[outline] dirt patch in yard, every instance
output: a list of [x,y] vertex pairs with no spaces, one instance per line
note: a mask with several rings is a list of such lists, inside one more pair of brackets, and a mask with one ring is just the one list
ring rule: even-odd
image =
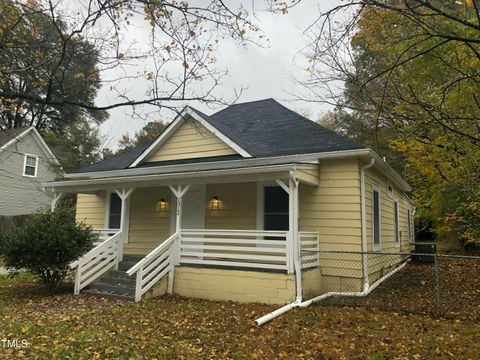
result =
[[433,318],[426,314],[406,314],[363,308],[328,306],[315,306],[304,309],[296,309],[260,328],[251,327],[251,321],[276,308],[259,304],[237,304],[229,302],[217,302],[170,297],[138,303],[119,302],[84,296],[74,296],[66,292],[53,296],[45,296],[36,284],[27,279],[0,279],[0,339],[24,339],[28,341],[28,347],[14,349],[0,347],[0,359],[32,358],[49,359],[61,358],[88,359],[146,358],[212,359],[352,359],[412,358],[417,359],[448,358],[477,358],[480,341],[480,325],[476,322]]

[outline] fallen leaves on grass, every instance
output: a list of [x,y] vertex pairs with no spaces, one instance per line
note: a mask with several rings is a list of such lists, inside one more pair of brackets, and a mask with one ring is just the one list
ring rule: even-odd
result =
[[421,359],[442,358],[476,358],[480,341],[480,326],[477,322],[441,320],[422,315],[411,315],[358,308],[342,307],[313,307],[291,311],[260,328],[252,328],[250,324],[257,317],[271,311],[276,307],[257,304],[240,304],[169,297],[138,303],[128,303],[83,296],[74,296],[67,292],[54,296],[43,296],[37,286],[28,280],[9,280],[0,282],[0,338],[28,339],[30,345],[23,349],[0,349],[1,357],[6,359],[31,358],[118,359],[162,358],[197,359],[287,359],[298,358],[302,359],[409,358]]

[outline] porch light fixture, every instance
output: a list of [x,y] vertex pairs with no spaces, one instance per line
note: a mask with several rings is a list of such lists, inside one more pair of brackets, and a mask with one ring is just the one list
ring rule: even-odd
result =
[[218,210],[220,207],[220,201],[217,196],[213,196],[212,200],[211,201],[211,208],[214,210]]
[[161,198],[158,203],[158,207],[162,210],[165,210],[167,207],[167,203],[164,198]]

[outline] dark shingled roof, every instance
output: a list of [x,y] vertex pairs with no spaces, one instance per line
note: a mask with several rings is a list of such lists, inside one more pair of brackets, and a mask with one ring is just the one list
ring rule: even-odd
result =
[[145,150],[150,146],[151,142],[140,146],[133,149],[106,159],[89,166],[80,169],[74,172],[77,173],[92,172],[114,170],[126,169],[132,162]]
[[22,127],[18,128],[1,130],[0,131],[0,147],[4,145],[13,139],[20,135],[28,129],[30,127]]
[[[357,149],[363,148],[361,145],[305,118],[299,114],[285,107],[273,99],[267,99],[258,101],[236,104],[228,107],[212,115],[208,116],[195,109],[190,108],[207,121],[227,137],[254,157],[269,157],[285,155],[305,154]],[[125,169],[151,144],[149,143],[123,154],[105,160],[83,169],[78,172],[88,172]],[[167,161],[140,164],[136,167],[157,166],[212,161],[230,160],[231,156]]]
[[285,107],[273,99],[266,99],[258,101],[233,105],[212,115],[206,119],[216,128],[254,157],[264,157],[347,150],[364,148],[362,146],[316,123]]

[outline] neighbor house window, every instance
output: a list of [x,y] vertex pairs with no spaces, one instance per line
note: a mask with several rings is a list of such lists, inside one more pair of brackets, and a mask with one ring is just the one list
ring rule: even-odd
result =
[[37,177],[37,173],[38,157],[36,156],[26,154],[24,160],[24,170],[23,174],[24,176],[33,177]]
[[281,187],[273,186],[264,187],[264,230],[289,230],[289,196]]
[[119,229],[121,224],[121,211],[122,203],[120,198],[116,193],[112,193],[111,192],[110,197],[108,220],[108,228],[111,229]]
[[381,218],[380,213],[381,209],[380,208],[380,192],[378,188],[374,187],[372,190],[372,230],[373,250],[379,250],[381,245],[380,241],[381,237]]
[[395,240],[395,245],[398,246],[400,245],[400,236],[399,217],[399,211],[398,202],[396,199],[393,203],[394,207],[394,220]]

